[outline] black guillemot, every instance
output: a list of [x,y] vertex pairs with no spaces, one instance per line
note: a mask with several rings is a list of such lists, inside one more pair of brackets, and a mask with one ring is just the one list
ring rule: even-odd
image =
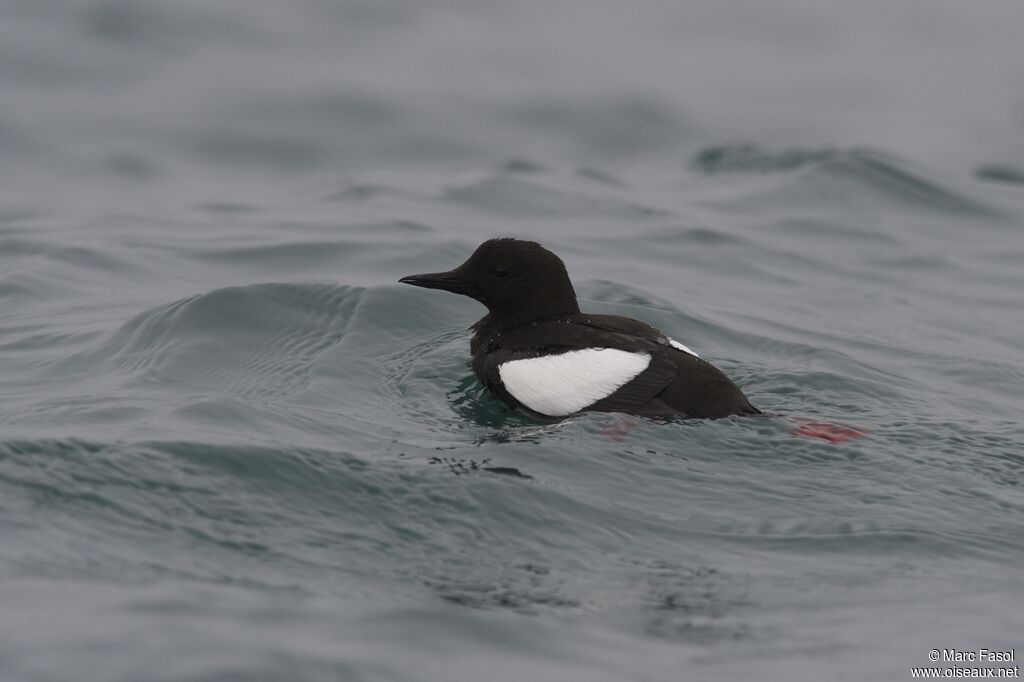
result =
[[399,282],[426,288],[439,289],[471,297],[487,307],[488,314],[472,326],[472,366],[480,382],[507,404],[543,419],[561,418],[583,411],[618,412],[654,418],[690,417],[705,418],[761,414],[726,375],[685,346],[643,322],[621,316],[581,314],[574,289],[562,259],[536,242],[507,238],[485,240],[464,264],[450,271],[403,277]]

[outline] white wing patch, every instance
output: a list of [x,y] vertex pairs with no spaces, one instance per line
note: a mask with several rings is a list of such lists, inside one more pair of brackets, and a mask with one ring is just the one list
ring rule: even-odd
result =
[[666,337],[669,345],[680,350],[699,358],[700,356],[695,352],[688,347],[683,344],[678,342],[673,339]]
[[553,355],[509,361],[498,367],[499,376],[506,389],[517,400],[530,409],[546,416],[559,417],[575,413],[610,395],[645,370],[651,362],[650,354],[606,348],[590,348]]

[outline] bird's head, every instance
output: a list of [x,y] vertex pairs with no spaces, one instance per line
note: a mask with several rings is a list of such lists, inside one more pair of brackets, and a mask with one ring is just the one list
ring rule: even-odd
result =
[[498,238],[483,242],[463,264],[450,271],[413,275],[401,278],[399,282],[427,288],[439,289],[471,297],[485,305],[493,318],[501,322],[520,322],[555,315],[579,312],[575,293],[564,264],[560,258],[536,242],[509,238]]

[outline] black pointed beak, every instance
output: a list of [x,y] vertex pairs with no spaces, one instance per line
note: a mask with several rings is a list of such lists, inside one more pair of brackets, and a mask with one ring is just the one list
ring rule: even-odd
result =
[[420,274],[403,277],[398,282],[430,289],[437,289],[465,295],[472,295],[472,286],[458,275],[456,271]]

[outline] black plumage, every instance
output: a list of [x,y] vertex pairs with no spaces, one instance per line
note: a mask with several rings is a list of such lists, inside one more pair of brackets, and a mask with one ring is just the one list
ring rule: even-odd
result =
[[726,375],[706,361],[673,346],[667,336],[643,322],[620,316],[583,314],[579,310],[576,295],[562,260],[535,242],[507,238],[485,241],[462,266],[450,271],[403,277],[400,282],[467,295],[488,307],[488,314],[474,325],[471,346],[474,372],[483,384],[506,403],[543,419],[553,416],[538,414],[515,398],[504,386],[498,369],[506,362],[594,348],[608,348],[650,355],[648,367],[612,393],[584,407],[582,411],[619,412],[657,418],[685,417],[712,418],[760,413]]

